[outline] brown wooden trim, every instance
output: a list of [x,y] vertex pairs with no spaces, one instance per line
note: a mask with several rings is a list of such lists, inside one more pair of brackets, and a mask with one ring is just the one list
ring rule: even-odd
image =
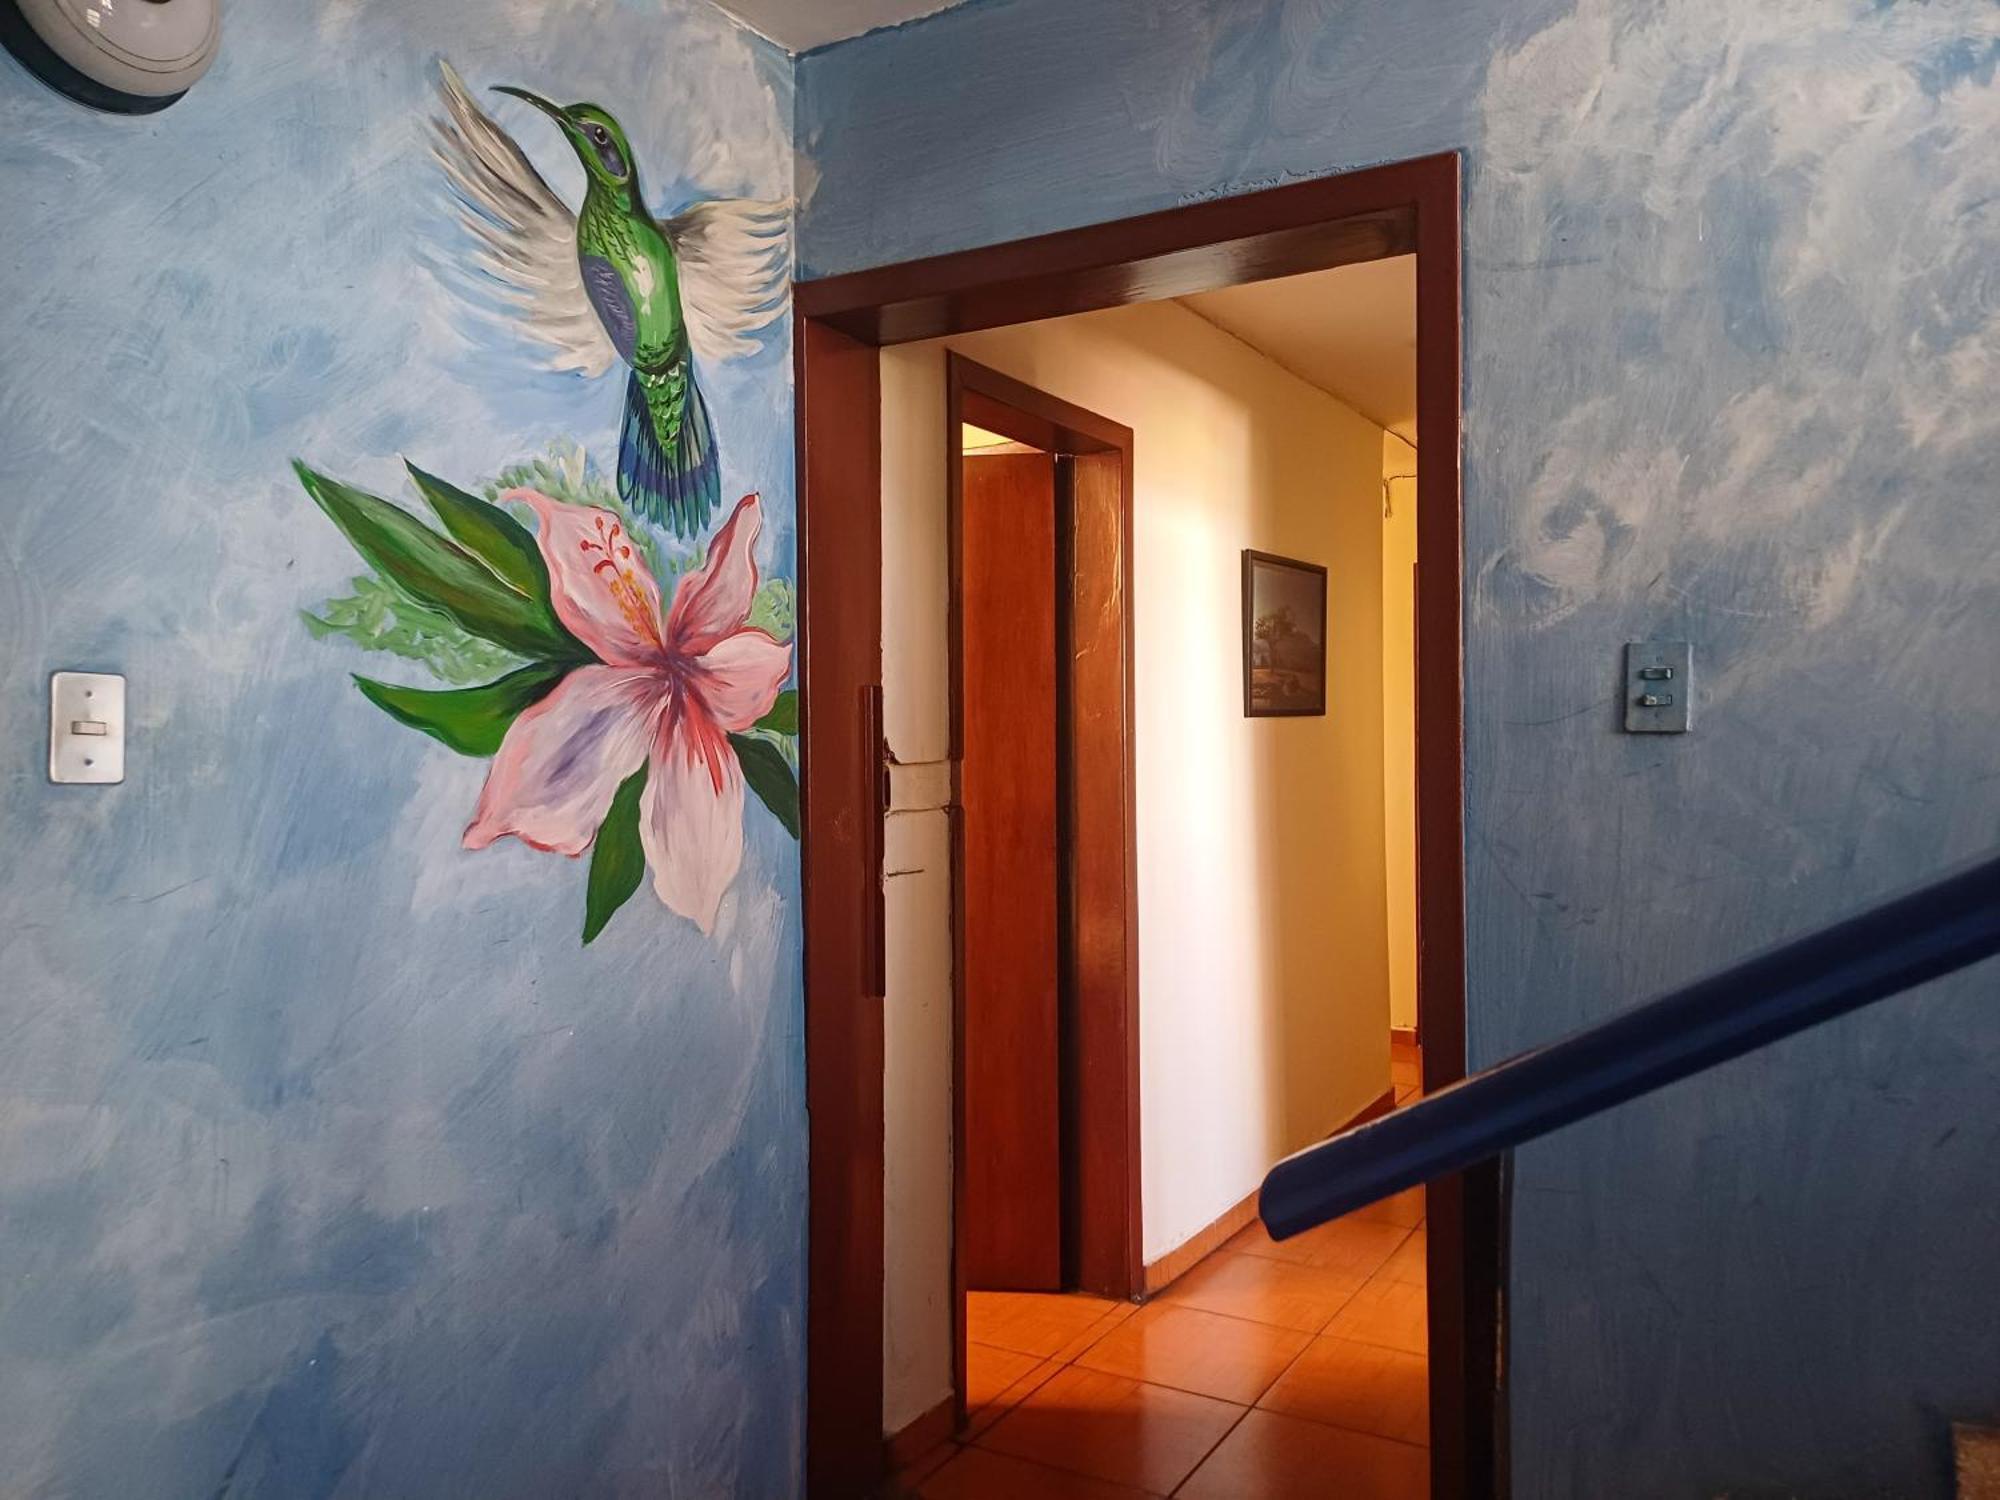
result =
[[959,1423],[955,1397],[947,1397],[887,1438],[884,1445],[886,1471],[890,1473],[906,1470],[941,1446],[951,1441]]
[[1258,1191],[1254,1191],[1174,1249],[1144,1267],[1144,1294],[1149,1299],[1163,1291],[1254,1221],[1257,1216]]
[[1394,1111],[1396,1107],[1396,1090],[1393,1084],[1354,1115],[1349,1121],[1331,1134],[1336,1135],[1378,1119]]
[[[966,939],[963,904],[957,897],[964,887],[965,831],[957,756],[960,729],[952,723],[951,803],[947,809],[952,892],[949,908],[952,948],[951,1181],[951,1298],[954,1429],[964,1426],[968,1416],[968,1353],[967,1288],[956,1230],[966,1213],[966,1055],[960,1039],[964,1036],[965,1002],[962,980],[965,971]],[[959,473],[948,452],[950,503],[950,566],[956,567]],[[954,586],[949,591],[950,670],[955,674],[959,664],[958,595]],[[955,720],[958,694],[955,681],[949,695]]]
[[[812,340],[810,330],[843,328],[862,344],[890,343],[1193,292],[1416,250],[1418,258],[1418,416],[1424,439],[1418,482],[1418,985],[1427,1092],[1465,1074],[1460,459],[1460,175],[1457,154],[1444,154],[1022,241],[798,284],[794,307],[802,323],[799,368],[802,598],[813,577],[836,579],[844,599],[876,633],[838,632],[847,684],[871,681],[879,670],[879,390],[875,371],[858,372],[842,344]],[[1451,1498],[1498,1493],[1504,1412],[1490,1349],[1499,1346],[1500,1253],[1507,1215],[1497,1193],[1477,1192],[1482,1208],[1470,1214],[1464,1178],[1433,1184],[1429,1200],[1433,1494]],[[851,1231],[863,1253],[844,1263],[853,1283],[838,1289],[816,1276],[813,1297],[863,1298],[877,1320],[875,1340],[857,1339],[837,1355],[809,1356],[809,1468],[815,1495],[847,1497],[866,1488],[831,1484],[838,1463],[820,1457],[847,1442],[827,1412],[866,1406],[851,1390],[872,1392],[878,1413],[862,1434],[879,1457],[881,1087],[878,1014],[876,1064],[852,1077],[853,1108],[825,1111],[813,1100],[814,1268],[822,1268],[821,1228],[839,1221],[816,1200],[826,1178],[875,1176],[874,1226]],[[844,941],[814,931],[842,915],[810,894],[815,880],[859,879],[834,812],[824,809],[828,831],[807,841],[808,1081],[856,1062],[853,1037],[813,1032],[822,1008],[814,953]],[[813,770],[831,779],[820,800],[843,800],[849,822],[866,819],[865,788],[821,765]],[[852,490],[857,483],[874,486],[874,503],[854,524]],[[805,420],[816,403],[823,416],[838,402],[848,424]],[[816,1307],[809,1315],[809,1340],[817,1346],[828,1327]],[[861,571],[851,570],[847,544],[873,549]],[[861,470],[842,468],[861,449]]]
[[1399,1027],[1391,1026],[1391,1044],[1412,1047],[1419,1046],[1420,1030],[1416,1027]]
[[800,453],[799,673],[801,685],[802,851],[807,1109],[810,1123],[807,1301],[807,1475],[813,1496],[866,1494],[882,1476],[883,1020],[877,956],[881,871],[879,818],[871,818],[883,773],[871,704],[880,676],[880,588],[879,357],[876,350],[823,325],[804,321],[797,330],[797,418]]
[[947,559],[947,752],[951,769],[951,801],[949,809],[951,888],[949,907],[952,942],[951,1005],[951,1120],[951,1296],[954,1428],[963,1427],[968,1417],[968,1290],[957,1226],[967,1220],[967,1061],[965,1048],[967,935],[965,918],[966,830],[962,798],[963,717],[962,520],[964,504],[960,446],[965,417],[954,355],[946,354],[945,426]]
[[870,342],[890,344],[1140,302],[1409,253],[1416,248],[1416,208],[1442,172],[1457,173],[1456,155],[1445,155],[1336,175],[1004,244],[799,283],[794,297],[800,316],[824,320]]
[[955,393],[962,420],[1044,451],[1061,454],[1129,452],[1133,445],[1132,429],[952,351],[947,353],[947,393]]
[[[1133,438],[1132,429],[951,352],[946,361],[949,751],[955,763],[963,757],[962,478],[958,453],[960,424],[969,421],[1068,460],[1051,502],[1059,505],[1061,568],[1073,592],[1060,602],[1065,632],[1061,657],[1071,665],[1061,685],[1064,828],[1063,1060],[1066,1277],[1082,1289],[1121,1298],[1140,1290],[1140,1198],[1133,624],[1131,609]],[[965,1062],[964,927],[957,892],[964,890],[964,830],[953,789],[953,1219],[965,1217]],[[955,1239],[953,1261],[955,1383],[961,1403],[966,1386],[965,1272]],[[1089,622],[1087,643],[1070,634],[1076,621]]]
[[[1259,1193],[1254,1191],[1177,1248],[1144,1267],[1144,1293],[1149,1298],[1158,1294],[1256,1219]],[[1395,1090],[1393,1085],[1371,1101],[1331,1134],[1339,1134],[1392,1112],[1395,1107]]]
[[[1422,441],[1418,480],[1417,615],[1418,995],[1425,1093],[1432,1093],[1466,1076],[1465,962],[1461,446],[1461,180],[1456,155],[1438,160],[1416,199],[1418,426]],[[1496,1365],[1482,1355],[1497,1342],[1497,1300],[1485,1294],[1500,1265],[1502,1225],[1497,1214],[1468,1213],[1467,1180],[1460,1176],[1430,1185],[1427,1197],[1433,1495],[1485,1500],[1500,1482],[1495,1441],[1500,1412]]]

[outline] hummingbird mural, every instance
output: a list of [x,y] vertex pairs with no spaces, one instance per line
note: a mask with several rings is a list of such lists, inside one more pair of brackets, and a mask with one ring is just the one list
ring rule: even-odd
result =
[[631,141],[615,117],[596,103],[557,104],[519,87],[497,88],[552,118],[584,167],[586,187],[580,210],[573,212],[544,180],[512,137],[479,108],[456,71],[440,62],[438,91],[444,114],[433,119],[433,153],[463,203],[461,222],[482,248],[475,263],[503,286],[497,306],[523,335],[553,351],[547,367],[594,377],[621,363],[628,370],[617,476],[618,492],[637,514],[685,538],[699,531],[719,504],[720,484],[716,439],[693,362],[746,355],[757,347],[755,334],[780,316],[786,305],[788,202],[706,199],[657,220],[645,203]]

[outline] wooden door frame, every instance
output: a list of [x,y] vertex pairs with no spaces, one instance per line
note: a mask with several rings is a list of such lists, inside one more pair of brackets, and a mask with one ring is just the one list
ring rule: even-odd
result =
[[[1173,296],[1403,254],[1416,254],[1419,429],[1417,709],[1419,1000],[1427,1091],[1465,1076],[1465,964],[1461,464],[1461,180],[1458,154],[1449,152],[999,245],[799,283],[795,289],[799,461],[806,1026],[810,1151],[807,1461],[810,1493],[833,1500],[865,1495],[881,1474],[883,1220],[880,651],[880,346]],[[1433,1495],[1480,1500],[1504,1490],[1504,1346],[1500,1337],[1504,1211],[1498,1170],[1489,1166],[1432,1185],[1429,1198],[1429,1301]]]
[[[966,421],[1079,465],[1100,466],[1116,495],[1111,510],[1088,515],[1075,478],[1052,486],[1058,533],[1058,641],[1064,709],[1059,715],[1058,772],[1066,827],[1059,845],[1066,887],[1060,944],[1062,1077],[1065,1276],[1081,1289],[1123,1299],[1141,1290],[1138,961],[1132,573],[1133,432],[1130,428],[948,350],[944,438],[947,461],[949,752],[953,765],[953,1223],[966,1214],[966,1010],[963,906],[965,842],[957,773],[964,754],[963,485],[960,430]],[[966,1385],[966,1276],[955,1227],[951,1258],[954,1311],[954,1417],[962,1423]],[[1100,731],[1079,737],[1073,730],[1077,711],[1087,712]],[[1094,634],[1080,643],[1068,631],[1081,619]]]

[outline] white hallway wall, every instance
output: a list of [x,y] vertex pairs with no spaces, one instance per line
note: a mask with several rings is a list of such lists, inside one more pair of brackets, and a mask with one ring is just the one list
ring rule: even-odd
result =
[[[1144,1258],[1158,1260],[1243,1198],[1277,1157],[1335,1129],[1387,1087],[1388,967],[1384,882],[1381,429],[1182,308],[1162,302],[883,351],[884,673],[888,741],[900,763],[887,841],[890,959],[886,1046],[885,1428],[895,1431],[950,1393],[950,993],[947,723],[944,365],[947,347],[1134,428],[1138,825]],[[1248,545],[1330,566],[1329,706],[1325,718],[1248,720],[1241,715],[1240,550]]]

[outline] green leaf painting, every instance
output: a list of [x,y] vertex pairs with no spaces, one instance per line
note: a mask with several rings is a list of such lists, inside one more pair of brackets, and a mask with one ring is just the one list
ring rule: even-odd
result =
[[[656,800],[654,833],[640,837],[645,787],[666,756],[683,769],[727,743],[746,786],[794,839],[800,835],[798,692],[783,686],[792,669],[793,594],[789,579],[759,577],[754,554],[763,516],[758,496],[746,496],[713,535],[669,556],[573,446],[507,470],[480,495],[409,462],[410,483],[438,523],[300,463],[302,487],[373,571],[353,580],[353,592],[304,615],[310,632],[425,665],[439,686],[409,686],[355,673],[356,688],[377,709],[459,754],[491,760],[485,787],[463,843],[475,850],[510,835],[538,848],[579,856],[588,849],[583,942],[590,943],[645,884],[649,853],[665,863],[654,884],[666,906],[709,932],[742,856],[741,839],[717,837],[718,820],[700,804],[725,786],[722,777],[676,775],[673,796]],[[745,732],[726,732],[725,718],[746,712],[757,715]],[[646,761],[620,776],[618,767],[641,745]]]
[[354,681],[365,697],[400,722],[429,734],[450,748],[466,756],[487,757],[497,753],[506,732],[520,712],[547,695],[568,671],[562,664],[536,663],[519,669],[494,682],[482,686],[445,690],[425,690],[386,684],[356,674]]
[[521,656],[470,634],[444,613],[419,604],[399,589],[371,573],[353,579],[350,593],[327,601],[318,612],[301,612],[309,632],[316,638],[341,635],[366,651],[385,652],[423,665],[438,680],[455,686],[483,682],[522,664]]
[[582,940],[587,945],[599,935],[612,915],[636,892],[645,874],[645,858],[639,831],[639,807],[647,775],[644,765],[620,784],[595,840],[586,885],[586,911]]
[[760,588],[747,620],[748,625],[762,629],[780,641],[790,641],[794,632],[794,602],[792,585],[787,579],[770,579]]
[[794,838],[800,835],[800,815],[798,783],[790,767],[777,747],[762,739],[740,734],[731,734],[729,738],[736,751],[747,784]]
[[798,693],[794,690],[785,690],[778,695],[771,710],[756,722],[754,728],[788,736],[796,736],[799,732]]
[[469,633],[536,660],[582,660],[588,653],[555,619],[550,609],[507,586],[488,566],[454,542],[430,530],[412,514],[384,500],[340,483],[301,464],[295,466],[306,491],[377,573],[400,587],[416,601],[444,613]]
[[454,539],[481,560],[499,579],[545,610],[550,606],[550,576],[531,533],[500,507],[468,494],[412,464],[405,464],[420,493]]

